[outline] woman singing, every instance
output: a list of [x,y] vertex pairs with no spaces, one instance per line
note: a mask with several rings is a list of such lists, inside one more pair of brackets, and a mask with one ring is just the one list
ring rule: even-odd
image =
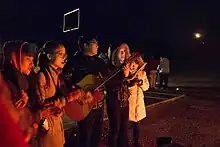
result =
[[43,147],[63,147],[64,145],[64,131],[62,123],[61,114],[62,116],[62,109],[65,105],[66,102],[75,100],[82,96],[83,92],[79,89],[72,89],[72,92],[68,93],[67,96],[61,92],[61,86],[59,76],[64,66],[65,60],[67,56],[66,51],[66,50],[63,44],[51,41],[48,41],[44,46],[43,53],[42,51],[41,56],[39,59],[40,72],[38,73],[37,78],[37,88],[38,102],[39,102],[41,106],[45,106],[47,103],[52,104],[52,109],[50,109],[51,113],[45,120],[43,124],[44,129],[47,130],[46,132],[41,134],[39,139],[40,145],[38,146]]

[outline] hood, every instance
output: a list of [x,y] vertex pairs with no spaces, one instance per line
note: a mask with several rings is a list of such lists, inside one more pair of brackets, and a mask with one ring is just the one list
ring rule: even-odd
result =
[[9,42],[4,45],[5,55],[6,53],[6,59],[5,61],[12,64],[16,69],[20,71],[21,69],[21,54],[22,50],[26,44],[28,44],[27,42],[23,42],[19,41],[20,42]]
[[121,65],[120,64],[117,56],[118,54],[119,49],[121,48],[125,48],[125,52],[126,54],[125,59],[128,59],[129,58],[131,54],[130,53],[130,49],[128,45],[126,44],[121,44],[120,46],[115,49],[112,53],[111,58],[112,65],[117,66]]

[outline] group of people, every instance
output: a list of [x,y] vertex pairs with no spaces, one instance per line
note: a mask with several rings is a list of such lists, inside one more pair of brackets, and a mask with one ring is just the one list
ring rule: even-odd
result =
[[[36,46],[28,42],[18,41],[7,42],[4,46],[5,56],[4,70],[0,75],[0,114],[1,118],[0,125],[0,146],[9,147],[24,147],[28,146],[39,147],[63,147],[65,142],[64,131],[62,120],[62,115],[65,114],[64,108],[67,103],[72,102],[84,97],[87,103],[93,102],[92,92],[86,92],[76,84],[88,74],[92,74],[100,78],[100,74],[104,76],[108,74],[115,69],[119,68],[123,65],[121,72],[106,83],[98,92],[107,92],[106,96],[99,100],[92,108],[88,115],[82,120],[78,121],[79,137],[79,141],[80,147],[98,147],[99,145],[103,126],[104,108],[104,102],[106,101],[109,126],[108,143],[109,147],[128,147],[128,141],[127,126],[130,121],[133,129],[133,142],[135,146],[141,146],[140,142],[139,123],[146,117],[146,113],[144,101],[144,91],[148,90],[149,84],[145,70],[138,70],[140,66],[138,59],[131,62],[125,62],[131,55],[130,50],[128,45],[124,43],[119,45],[112,53],[110,61],[107,65],[102,59],[97,56],[98,50],[98,43],[96,39],[92,37],[84,38],[82,41],[83,48],[81,52],[72,57],[67,59],[67,54],[65,46],[61,42],[49,41],[44,44],[40,53],[36,55]],[[126,79],[135,75],[131,81]],[[34,59],[37,59],[37,65],[34,65]]]
[[161,88],[165,89],[168,88],[168,79],[170,71],[170,63],[169,59],[164,56],[165,57],[160,57],[160,59],[158,59],[153,56],[152,57],[148,59],[147,63],[148,63],[146,67],[146,71],[147,71],[150,84],[150,89],[154,91],[157,85],[157,81],[159,81],[158,87]]

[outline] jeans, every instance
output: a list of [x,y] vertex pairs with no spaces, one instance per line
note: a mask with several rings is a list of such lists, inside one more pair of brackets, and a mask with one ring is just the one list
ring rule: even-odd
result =
[[109,121],[110,130],[109,132],[108,141],[109,147],[127,147],[128,145],[128,140],[127,131],[129,111],[129,106],[120,107],[120,105],[116,103],[117,104],[111,105],[113,104],[107,104],[107,110]]
[[80,147],[98,147],[99,145],[100,140],[103,126],[103,121],[104,107],[102,106],[101,108],[95,109],[92,110],[85,119],[78,122],[79,132],[79,137]]
[[[168,73],[160,73],[160,87],[167,88],[168,86]],[[163,85],[163,83],[164,83],[164,84]]]
[[133,131],[133,140],[135,144],[138,144],[140,136],[139,132],[140,134],[139,127],[139,122],[131,122],[132,127]]

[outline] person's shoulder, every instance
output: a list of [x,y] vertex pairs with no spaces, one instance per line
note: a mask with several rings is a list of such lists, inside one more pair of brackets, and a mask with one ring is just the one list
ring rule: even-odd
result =
[[78,52],[77,54],[73,55],[73,58],[81,58],[83,56],[83,52]]
[[97,64],[106,65],[105,61],[101,58],[97,56],[96,55],[95,60],[99,63]]
[[99,57],[96,57],[97,59],[97,61],[104,63],[106,62],[101,58]]
[[48,74],[45,68],[44,70],[41,69],[36,75],[37,79],[45,79],[46,74]]

